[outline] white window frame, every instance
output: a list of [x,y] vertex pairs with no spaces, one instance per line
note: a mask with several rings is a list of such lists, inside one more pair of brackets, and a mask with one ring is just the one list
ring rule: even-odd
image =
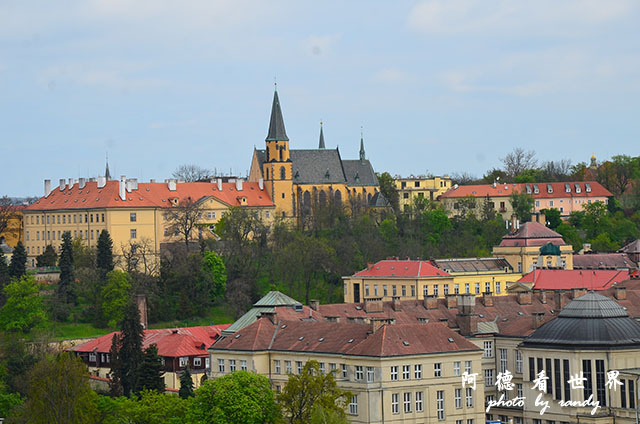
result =
[[367,375],[366,373],[367,378],[367,382],[370,383],[375,381],[375,372],[374,367],[367,367],[366,369]]
[[280,360],[274,360],[274,366],[275,374],[280,374],[281,372],[281,364]]
[[483,353],[483,358],[492,358],[493,356],[493,341],[484,341],[483,346],[484,346]]
[[516,373],[522,373],[523,363],[523,359],[522,352],[516,349],[515,352],[515,363]]
[[236,371],[236,360],[234,359],[230,359],[229,362],[229,371],[232,372]]
[[410,392],[405,392],[403,395],[403,409],[404,413],[411,413],[412,411],[411,406],[412,408],[412,393]]
[[461,370],[460,364],[461,365],[460,361],[455,361],[453,364],[453,370],[454,376],[461,376],[460,370]]
[[399,397],[398,393],[392,393],[391,398],[391,405],[392,413],[395,414],[399,414]]
[[179,367],[186,367],[188,364],[188,357],[179,357]]
[[292,372],[292,361],[288,360],[285,360],[286,373],[289,374],[293,373]]
[[246,371],[247,369],[247,360],[240,360],[240,368],[241,370]]
[[359,365],[356,365],[355,368],[355,377],[356,381],[362,381],[364,378],[364,373],[363,366]]
[[421,379],[422,377],[422,364],[417,364],[415,365],[414,366],[414,378],[417,379]]
[[403,365],[402,376],[404,381],[405,380],[409,380],[410,378],[410,365]]
[[398,381],[398,366],[391,366],[390,373],[391,381]]
[[354,415],[358,415],[358,395],[353,395],[349,404],[349,414]]
[[499,350],[499,360],[500,372],[503,373],[507,370],[508,354],[508,353],[507,349],[501,348]]
[[198,357],[195,357],[194,360],[194,367],[200,367],[202,364],[202,358]]
[[225,360],[223,359],[218,359],[218,372],[220,373],[224,373],[225,371]]
[[434,376],[435,378],[439,378],[442,377],[442,363],[434,363]]
[[423,392],[419,391],[415,393],[415,411],[418,412],[422,412],[424,411],[423,400]]
[[462,407],[462,389],[460,388],[456,388],[454,391],[454,404],[456,409],[461,409]]
[[472,408],[473,406],[473,392],[474,392],[473,388],[469,387],[468,387],[464,390],[466,390],[466,407],[468,408]]
[[445,419],[444,398],[444,390],[440,390],[436,392],[436,399],[437,419],[441,421]]

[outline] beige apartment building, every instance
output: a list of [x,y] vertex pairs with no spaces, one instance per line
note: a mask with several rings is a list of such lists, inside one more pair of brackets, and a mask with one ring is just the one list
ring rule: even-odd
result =
[[449,176],[437,176],[433,177],[421,176],[416,177],[412,175],[406,178],[398,176],[394,177],[396,186],[399,196],[399,201],[400,207],[404,209],[413,203],[415,198],[421,198],[432,201],[437,200],[439,196],[449,190],[452,186],[451,180]]

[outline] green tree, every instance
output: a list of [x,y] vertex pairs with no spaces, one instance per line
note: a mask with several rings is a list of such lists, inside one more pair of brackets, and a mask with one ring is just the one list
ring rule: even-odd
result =
[[42,254],[38,255],[36,258],[36,263],[38,267],[52,267],[56,266],[58,260],[58,256],[55,250],[52,245],[47,245],[44,250]]
[[268,379],[264,376],[255,373],[244,371],[236,371],[222,377],[205,381],[201,387],[196,390],[196,395],[192,404],[192,409],[195,422],[205,424],[213,423],[217,424],[236,423],[251,424],[274,423],[279,419],[280,412]]
[[534,207],[535,201],[533,197],[524,192],[520,192],[514,191],[510,196],[510,201],[514,212],[521,223],[530,221],[532,212]]
[[186,399],[194,396],[194,390],[193,385],[194,387],[192,376],[188,367],[181,373],[180,379],[180,383],[179,396],[184,399]]
[[10,282],[9,267],[6,261],[4,254],[0,253],[0,308],[5,302],[4,291],[4,287]]
[[548,209],[544,209],[540,211],[545,214],[545,218],[548,223],[548,227],[554,230],[559,226],[562,222],[561,214],[559,210],[555,208]]
[[574,252],[578,252],[582,249],[584,241],[581,237],[577,229],[572,225],[565,223],[561,223],[555,230],[563,236],[564,241],[572,245]]
[[40,293],[40,287],[32,275],[25,275],[19,279],[14,280],[4,288],[4,292],[6,301],[0,310],[0,327],[3,331],[27,333],[36,327],[40,326],[46,322],[46,314]]
[[611,240],[609,234],[605,233],[599,233],[591,242],[591,247],[593,251],[600,252],[614,252],[621,247],[616,243]]
[[74,287],[75,283],[74,271],[73,246],[70,231],[65,231],[62,236],[62,244],[59,262],[60,272],[60,278],[58,282],[55,295],[54,314],[57,319],[66,320],[72,307],[76,304],[76,300]]
[[9,274],[11,278],[19,279],[26,274],[26,270],[27,254],[24,246],[21,241],[18,241],[13,253],[9,267]]
[[[139,310],[135,301],[131,300],[128,305],[125,311],[125,315],[122,321],[120,334],[114,337],[112,341],[112,360],[116,365],[112,364],[111,373],[113,378],[120,382],[123,395],[128,396],[135,391],[138,383],[139,370],[142,362],[143,354],[142,349],[144,333],[140,318]],[[113,389],[112,392],[117,392],[117,389]]]
[[129,423],[152,424],[180,424],[193,422],[189,416],[189,410],[190,402],[182,399],[174,395],[162,394],[154,390],[142,391],[138,396],[135,395],[130,398],[118,397],[120,398],[112,398],[104,396],[99,396],[97,403],[101,416],[99,421],[95,421],[103,424],[118,424]]
[[312,409],[310,424],[349,424],[349,421],[344,414],[334,410],[325,410],[320,404]]
[[340,418],[345,417],[345,410],[353,394],[338,388],[333,373],[326,374],[321,371],[319,362],[312,360],[306,363],[299,375],[290,374],[289,379],[277,399],[282,408],[286,420],[291,424],[304,424],[310,422],[314,409],[320,407],[327,412],[332,412]]
[[96,395],[89,385],[86,366],[77,358],[68,353],[61,353],[54,357],[50,356],[37,363],[29,373],[27,399],[20,411],[20,419],[30,423],[79,423],[95,423],[97,418]]
[[102,279],[105,279],[108,273],[114,269],[113,254],[113,243],[109,233],[107,230],[102,230],[98,239],[97,245],[96,266],[100,273]]
[[108,325],[113,328],[117,327],[123,320],[126,308],[129,303],[131,298],[129,276],[125,271],[113,270],[107,274],[107,283],[104,287],[101,294],[103,301],[102,308],[104,315],[108,320]]
[[220,298],[224,295],[226,287],[227,275],[226,268],[221,258],[213,251],[206,251],[203,255],[202,264],[203,270],[210,284],[210,295],[212,300]]
[[164,376],[164,367],[162,363],[162,359],[158,354],[157,345],[153,344],[144,350],[142,360],[138,373],[137,391],[139,392],[145,390],[154,390],[163,393],[165,389]]
[[4,384],[9,393],[18,393],[23,396],[26,394],[26,374],[38,360],[35,349],[28,349],[23,334],[5,332],[0,334],[0,381],[0,385]]
[[396,214],[400,213],[399,200],[399,194],[396,185],[395,179],[388,172],[384,172],[377,175],[381,193],[387,200]]

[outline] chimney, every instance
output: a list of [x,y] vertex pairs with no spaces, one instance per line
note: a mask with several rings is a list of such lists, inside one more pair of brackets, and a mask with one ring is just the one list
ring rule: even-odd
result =
[[540,290],[539,296],[541,304],[546,304],[547,302],[547,292],[544,290]]
[[478,330],[478,316],[474,313],[475,303],[475,295],[471,294],[463,294],[458,296],[458,311],[457,320],[461,335],[468,336],[475,334]]
[[276,315],[275,311],[262,311],[260,314],[259,319],[268,319],[271,323],[275,324],[276,323],[275,319]]
[[532,314],[533,324],[533,329],[537,329],[538,328],[543,324],[544,320],[544,312],[535,312]]
[[517,300],[518,304],[523,305],[531,305],[532,303],[532,292],[530,291],[525,291],[521,292],[517,292]]
[[119,184],[119,196],[122,201],[126,200],[125,186],[126,182],[126,176],[122,175],[124,176],[121,176]]
[[156,179],[150,179],[150,181],[149,182],[153,184],[156,183]]
[[400,297],[398,296],[393,296],[392,299],[392,309],[397,312],[401,311],[402,310],[400,302]]
[[626,292],[626,287],[616,286],[614,289],[614,293],[615,299],[620,300],[625,300],[627,299]]
[[239,178],[237,179],[236,180],[236,190],[238,191],[242,191],[243,189],[243,180]]
[[71,189],[74,185],[74,180],[73,178],[69,178],[68,183],[68,188]]
[[319,309],[319,304],[320,304],[319,300],[315,300],[311,299],[309,303],[310,308],[314,311],[318,311]]
[[364,308],[365,312],[370,313],[379,312],[383,312],[383,306],[382,297],[378,297],[374,298],[365,298],[364,301]]
[[106,185],[107,180],[105,176],[99,176],[97,179],[97,188],[104,188]]
[[47,179],[45,179],[44,182],[44,197],[48,197],[51,192],[51,180]]
[[62,191],[65,189],[66,185],[66,180],[64,179],[60,179],[59,182],[59,190]]
[[569,301],[569,299],[564,295],[564,291],[556,291],[554,295],[555,301],[555,307],[554,309],[559,312],[560,311],[564,308]]
[[494,300],[491,292],[487,292],[483,293],[483,305],[486,307],[490,307],[494,306]]
[[218,191],[222,191],[223,189],[222,179],[220,178],[218,178],[217,181],[217,189]]
[[259,188],[261,191],[264,190],[264,179],[262,178],[261,177],[258,181]]
[[572,298],[575,299],[587,293],[587,290],[583,288],[575,288],[573,289],[572,290]]
[[518,220],[516,214],[512,214],[511,219],[511,232],[516,232],[518,228]]
[[458,300],[458,295],[454,294],[448,294],[450,295],[446,295],[446,305],[448,309],[452,309],[457,308]]
[[371,333],[374,333],[382,327],[387,323],[385,319],[371,319],[370,321],[371,329]]
[[80,178],[79,181],[79,189],[83,189],[86,185],[86,178]]
[[147,304],[146,300],[146,296],[143,294],[138,294],[137,297],[137,305],[139,310],[140,316],[140,321],[143,327],[143,329],[147,329],[148,327]]
[[425,309],[430,310],[437,309],[438,307],[438,299],[436,295],[428,295],[424,297],[423,301]]
[[168,187],[169,191],[176,191],[177,189],[177,183],[175,179],[170,179],[168,182]]
[[458,298],[458,303],[457,307],[460,314],[468,315],[469,314],[473,314],[475,306],[475,294],[460,294]]

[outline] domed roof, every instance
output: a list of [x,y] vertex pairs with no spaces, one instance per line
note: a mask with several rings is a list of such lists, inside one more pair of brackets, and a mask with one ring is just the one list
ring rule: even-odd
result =
[[523,341],[523,347],[551,347],[563,349],[605,349],[640,348],[640,323],[628,316],[626,310],[615,301],[604,296],[592,292],[571,301],[559,314],[557,318],[543,325]]

